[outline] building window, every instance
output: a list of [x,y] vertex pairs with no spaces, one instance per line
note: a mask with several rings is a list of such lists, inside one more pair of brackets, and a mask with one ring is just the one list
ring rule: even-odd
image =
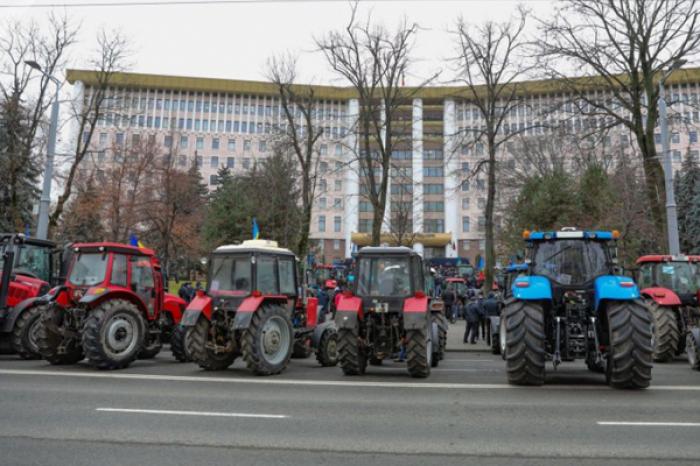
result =
[[692,143],[697,143],[698,141],[698,135],[697,131],[690,131],[689,134],[689,142]]
[[443,177],[444,175],[444,171],[443,167],[424,167],[423,169],[423,173],[424,177]]
[[478,198],[477,201],[477,206],[480,210],[481,209],[485,208],[485,201],[487,201],[483,198]]
[[326,226],[326,220],[325,215],[320,215],[318,218],[318,228],[319,232],[325,232]]
[[196,156],[195,160],[196,164],[197,167],[201,168],[203,165],[203,157],[201,156]]
[[122,146],[124,142],[124,133],[116,133],[116,145],[118,146]]
[[443,160],[443,151],[441,150],[425,150],[423,153],[423,159],[426,160]]
[[105,147],[107,144],[107,133],[100,133],[99,138],[99,143],[100,147]]
[[681,152],[678,150],[674,150],[672,154],[673,162],[681,162]]
[[479,231],[484,231],[486,222],[486,220],[484,216],[480,216],[478,220],[478,227]]
[[319,208],[322,209],[326,209],[327,207],[327,199],[324,197],[320,198],[319,199]]
[[250,167],[250,158],[243,158],[242,165],[244,169],[249,169]]
[[360,219],[358,223],[358,231],[362,233],[369,233],[371,229],[372,221],[371,219]]
[[465,232],[469,232],[470,230],[470,217],[466,216],[462,217],[462,231]]
[[696,150],[693,150],[689,152],[689,156],[690,160],[692,160],[696,162],[700,161],[699,157],[700,151]]
[[334,184],[334,188],[336,192],[338,192],[342,191],[342,180],[335,180]]
[[218,179],[217,175],[213,174],[209,176],[209,184],[213,186],[218,184]]
[[334,201],[334,209],[338,209],[336,210],[342,209],[343,205],[343,202],[341,198],[335,198]]
[[462,209],[465,210],[469,209],[470,205],[470,201],[469,198],[462,198]]
[[217,156],[212,156],[210,159],[210,167],[213,168],[218,168],[219,164],[219,157]]
[[423,193],[426,194],[443,194],[444,192],[444,185],[442,184],[425,184]]
[[444,233],[444,219],[424,219],[424,228],[425,232],[430,233]]
[[338,156],[342,156],[342,148],[341,144],[335,144],[335,155]]
[[427,212],[443,212],[444,210],[444,202],[442,201],[424,201],[424,211]]
[[99,150],[97,156],[97,161],[98,163],[102,163],[105,161],[106,155],[105,151],[103,150]]
[[220,142],[219,138],[213,138],[212,141],[212,149],[215,150],[219,150],[220,144]]
[[362,212],[373,212],[373,208],[370,202],[368,201],[360,201],[359,204],[359,211]]
[[477,182],[477,189],[482,190],[486,189],[485,188],[485,180],[482,180],[478,179]]
[[341,232],[341,217],[339,216],[334,216],[334,232],[338,233]]
[[227,162],[226,164],[227,168],[232,169],[235,167],[235,161],[234,157],[227,157]]
[[680,136],[678,132],[674,132],[673,134],[672,132],[671,142],[674,143],[680,143]]
[[187,149],[188,147],[188,137],[186,136],[181,136],[180,141],[180,145],[181,149]]
[[327,190],[327,183],[325,179],[321,179],[319,183],[319,188],[320,192],[326,192]]
[[197,137],[196,140],[196,149],[198,150],[202,150],[204,147],[204,141],[203,137]]
[[327,154],[327,146],[326,144],[322,144],[320,147],[320,155],[324,156],[325,155]]
[[340,249],[340,240],[335,239],[334,241],[333,239],[333,249],[337,251],[338,250]]
[[468,180],[464,180],[461,185],[461,190],[464,192],[468,192],[470,189],[470,181]]
[[234,139],[228,139],[228,143],[227,146],[228,150],[232,152],[236,150],[236,140]]
[[251,149],[251,140],[244,140],[244,150],[245,152],[249,152]]
[[320,162],[319,167],[319,172],[323,174],[325,174],[328,170],[328,163],[326,162]]
[[266,152],[266,141],[262,140],[260,140],[259,143],[259,149],[258,147],[259,152]]

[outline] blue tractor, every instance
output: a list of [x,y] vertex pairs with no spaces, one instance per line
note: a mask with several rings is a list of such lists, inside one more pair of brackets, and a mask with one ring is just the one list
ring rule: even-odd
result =
[[653,345],[652,332],[653,328],[652,315],[640,299],[638,287],[631,278],[620,275],[616,260],[616,240],[619,235],[617,231],[580,231],[573,228],[565,228],[560,231],[536,232],[523,232],[529,250],[527,274],[516,278],[511,285],[512,297],[506,301],[502,319],[500,336],[505,355],[509,383],[519,385],[542,385],[545,380],[545,362],[551,360],[555,369],[563,361],[584,360],[591,371],[604,373],[608,384],[617,388],[639,389],[648,387],[651,379]]

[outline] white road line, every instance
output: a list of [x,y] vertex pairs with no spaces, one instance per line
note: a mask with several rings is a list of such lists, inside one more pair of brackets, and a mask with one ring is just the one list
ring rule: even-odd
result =
[[[346,387],[363,388],[387,388],[394,389],[398,388],[417,389],[456,389],[461,390],[468,389],[481,390],[486,389],[543,390],[543,387],[522,387],[501,383],[452,383],[384,381],[340,381],[287,379],[275,377],[263,378],[259,377],[253,378],[157,375],[149,374],[117,373],[28,370],[0,369],[0,375],[14,375],[60,377],[74,377],[81,378],[161,381],[180,382],[195,382],[292,386]],[[544,389],[555,390],[575,390],[579,391],[588,390],[611,390],[605,385],[552,385],[545,385]],[[643,391],[700,391],[700,385],[692,386],[653,386]]]
[[601,421],[597,422],[598,425],[613,426],[655,426],[664,427],[668,426],[683,427],[700,427],[700,423],[688,422],[637,422],[615,421]]
[[147,414],[173,415],[194,416],[222,417],[243,418],[279,419],[289,418],[290,417],[286,415],[266,414],[238,413],[220,412],[185,411],[169,410],[134,409],[112,408],[96,408],[95,411],[106,412],[128,413]]

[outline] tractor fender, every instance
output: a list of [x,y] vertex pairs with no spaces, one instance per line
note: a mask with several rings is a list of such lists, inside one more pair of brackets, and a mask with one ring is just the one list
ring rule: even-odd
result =
[[425,328],[428,317],[428,311],[429,305],[427,296],[424,295],[420,297],[409,297],[404,300],[403,312],[404,329],[416,329]]
[[181,298],[177,296],[173,295],[169,293],[165,293],[162,308],[162,312],[167,313],[171,316],[173,324],[177,325],[181,321],[184,311],[187,306],[187,302]]
[[249,296],[243,300],[237,309],[233,323],[233,330],[246,330],[250,325],[253,315],[264,302],[285,303],[287,302],[287,296]]
[[36,305],[46,304],[43,297],[36,297],[34,298],[29,298],[22,301],[13,307],[9,309],[4,319],[2,327],[0,331],[4,333],[12,332],[16,321],[24,311]]
[[641,295],[647,299],[652,300],[661,306],[680,306],[682,303],[678,295],[673,291],[669,289],[660,287],[649,287],[641,290]]
[[313,333],[312,338],[312,345],[314,348],[318,348],[322,337],[324,333],[329,332],[335,333],[337,331],[335,321],[327,321],[316,326]]
[[94,308],[98,306],[107,299],[122,299],[132,303],[143,313],[143,317],[147,320],[153,320],[148,318],[148,313],[146,307],[141,299],[133,292],[125,288],[117,289],[112,289],[100,287],[93,287],[88,289],[86,293],[80,298],[79,303]]
[[521,276],[516,278],[511,286],[513,298],[520,300],[534,301],[552,300],[552,290],[550,281],[546,277],[534,275],[530,276]]
[[600,308],[602,303],[606,301],[626,301],[640,299],[640,294],[637,285],[633,282],[631,278],[624,276],[619,276],[607,275],[596,278],[594,282],[594,307],[597,312]]
[[363,314],[362,299],[355,296],[342,294],[336,308],[336,316],[335,321],[337,329],[355,329],[359,326],[359,322],[363,319],[364,315]]
[[198,293],[192,301],[188,304],[180,321],[180,325],[184,327],[193,327],[197,322],[200,316],[204,316],[207,320],[211,320],[212,308],[212,298],[202,293]]

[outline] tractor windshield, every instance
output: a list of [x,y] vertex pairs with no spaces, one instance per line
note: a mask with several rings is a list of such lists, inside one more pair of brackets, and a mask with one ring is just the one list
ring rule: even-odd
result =
[[83,286],[93,286],[103,282],[106,275],[108,255],[103,253],[84,253],[78,255],[72,267],[69,277],[69,282],[74,285]]
[[51,267],[51,248],[28,244],[24,244],[19,249],[19,254],[16,261],[14,269],[16,273],[25,273],[36,278],[46,281],[50,281]]
[[366,297],[370,296],[391,297],[408,297],[412,292],[409,263],[409,257],[364,257],[359,259],[359,273],[357,289],[358,296]]
[[251,255],[214,255],[211,262],[211,271],[209,293],[213,296],[247,296],[251,291],[252,282],[251,265]]
[[653,263],[647,263],[643,265],[640,270],[640,274],[639,283],[642,288],[651,287],[662,287],[670,289],[677,293],[684,294],[695,294],[700,288],[700,266],[687,262],[675,261],[677,262]]
[[533,271],[534,275],[544,275],[563,285],[578,285],[586,283],[597,277],[608,273],[607,257],[604,247],[600,242],[583,240],[560,240],[535,243],[534,266]]

